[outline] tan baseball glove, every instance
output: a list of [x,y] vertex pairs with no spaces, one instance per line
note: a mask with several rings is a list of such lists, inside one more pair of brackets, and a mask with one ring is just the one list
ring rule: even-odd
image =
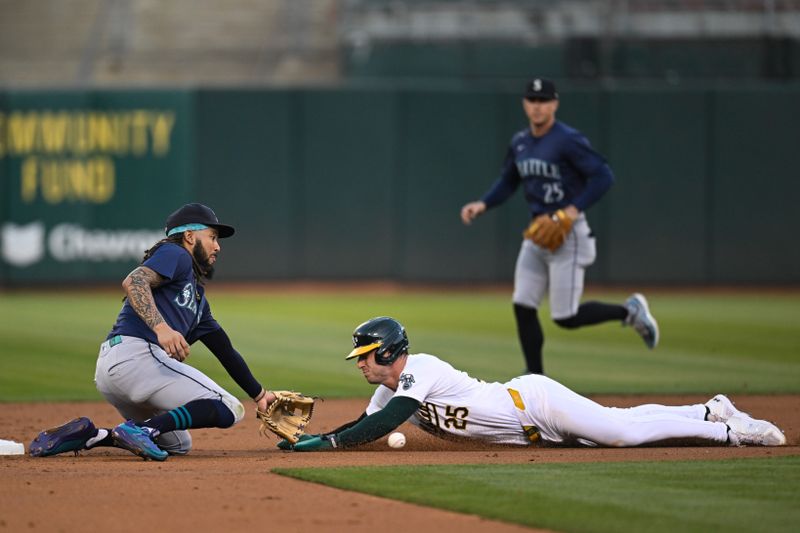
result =
[[271,391],[277,396],[276,400],[269,404],[266,411],[256,410],[256,416],[261,421],[260,434],[265,435],[269,431],[285,439],[292,444],[296,443],[304,433],[313,413],[315,399],[293,391]]
[[549,249],[552,252],[556,251],[565,241],[573,225],[573,220],[562,210],[560,209],[551,215],[547,214],[540,215],[533,220],[523,233],[524,237],[531,240],[540,247]]

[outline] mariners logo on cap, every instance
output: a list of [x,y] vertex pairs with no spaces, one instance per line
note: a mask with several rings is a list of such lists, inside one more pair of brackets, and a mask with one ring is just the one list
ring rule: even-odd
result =
[[558,94],[555,85],[551,80],[543,78],[533,78],[532,80],[526,83],[524,97],[532,99],[536,98],[544,100],[549,100],[558,99]]

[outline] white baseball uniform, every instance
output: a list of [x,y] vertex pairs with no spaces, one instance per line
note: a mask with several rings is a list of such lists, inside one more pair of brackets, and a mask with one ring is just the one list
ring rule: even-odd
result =
[[368,415],[380,410],[396,395],[414,398],[422,404],[409,421],[427,432],[483,440],[493,443],[527,445],[540,439],[552,443],[568,442],[617,447],[632,446],[674,438],[700,438],[722,443],[727,442],[727,427],[725,423],[705,421],[706,407],[702,404],[683,406],[669,406],[650,404],[627,408],[605,407],[574,392],[546,376],[533,374],[518,377],[504,384],[496,382],[489,383],[473,378],[431,354],[409,354],[396,392],[381,384],[376,390],[366,410]]

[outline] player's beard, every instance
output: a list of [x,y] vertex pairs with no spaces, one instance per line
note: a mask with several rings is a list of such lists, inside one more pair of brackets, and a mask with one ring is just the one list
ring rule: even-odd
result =
[[192,251],[193,257],[204,273],[204,276],[208,279],[212,279],[214,274],[214,266],[210,263],[208,254],[206,253],[199,240],[196,241]]

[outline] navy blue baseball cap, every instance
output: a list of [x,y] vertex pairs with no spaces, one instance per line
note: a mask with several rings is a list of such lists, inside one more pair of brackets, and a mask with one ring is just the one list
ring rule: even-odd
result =
[[535,78],[526,84],[524,98],[531,99],[553,100],[558,99],[558,94],[554,82],[548,79],[542,78]]
[[165,226],[165,232],[167,236],[189,230],[197,231],[210,227],[217,230],[219,238],[224,238],[232,236],[235,232],[234,227],[220,223],[216,215],[212,209],[200,203],[190,203],[183,206],[168,216]]

